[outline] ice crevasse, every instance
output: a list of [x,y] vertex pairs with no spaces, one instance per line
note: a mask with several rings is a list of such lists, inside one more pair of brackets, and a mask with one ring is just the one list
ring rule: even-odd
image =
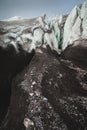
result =
[[[29,52],[30,52],[37,47],[43,46],[46,47],[46,45],[49,45],[51,49],[56,51],[56,52],[60,54],[63,50],[65,50],[68,46],[73,44],[74,42],[75,41],[79,39],[87,39],[87,0],[81,5],[75,6],[70,13],[70,14],[62,16],[57,16],[51,19],[47,19],[47,17],[46,15],[39,17],[37,17],[34,21],[32,25],[25,24],[26,21],[28,21],[21,18],[22,19],[17,19],[17,21],[23,22],[23,25],[9,25],[2,28],[0,28],[0,32],[5,34],[1,37],[1,41],[4,43],[4,47],[7,47],[9,43],[14,46],[15,49],[18,53],[18,45],[21,45],[23,48],[25,50]],[[12,22],[12,18],[11,20],[7,20],[7,22]],[[30,23],[32,23],[31,20]],[[15,21],[16,23],[16,18]],[[14,22],[14,19],[13,20]]]

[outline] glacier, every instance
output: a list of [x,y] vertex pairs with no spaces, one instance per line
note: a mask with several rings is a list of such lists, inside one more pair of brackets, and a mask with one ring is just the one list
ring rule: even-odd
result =
[[23,124],[23,120],[27,117],[34,122],[33,128],[27,128],[29,129],[48,130],[52,129],[59,130],[59,129],[64,130],[87,130],[87,115],[84,113],[87,113],[87,0],[81,5],[75,6],[70,13],[62,16],[57,16],[50,19],[45,15],[31,19],[27,19],[21,18],[17,16],[0,22],[0,57],[1,61],[0,66],[0,130],[7,130],[11,129],[11,130],[15,129],[16,130],[20,129],[21,130],[25,129]]
[[[55,51],[59,54],[66,49],[69,45],[73,45],[74,41],[81,39],[87,39],[87,0],[81,5],[75,6],[70,13],[64,16],[57,16],[51,19],[48,19],[46,15],[46,14],[40,17],[35,18],[30,20],[21,18],[16,16],[12,18],[6,20],[0,21],[0,33],[4,35],[0,36],[0,40],[4,43],[4,47],[5,49],[8,45],[9,44],[13,45],[17,53],[19,52],[18,50],[18,46],[21,45],[24,50],[29,52],[29,53],[34,49],[41,46],[43,47],[49,45],[51,49]],[[2,22],[4,22],[4,25],[2,25]],[[1,47],[2,45],[2,44],[0,45]],[[21,20],[21,25],[20,23]]]
[[63,40],[62,50],[63,50],[69,45],[73,44],[73,42],[80,39],[80,38],[83,39],[87,39],[87,0],[81,5],[77,6],[76,5],[69,15],[65,23],[64,29]]

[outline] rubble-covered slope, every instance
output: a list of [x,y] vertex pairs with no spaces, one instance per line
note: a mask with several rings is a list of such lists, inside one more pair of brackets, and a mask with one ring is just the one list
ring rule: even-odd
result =
[[[10,130],[8,129],[15,130],[28,130],[26,129],[33,130],[74,130],[72,129],[79,130],[85,130],[87,127],[87,74],[87,67],[83,69],[81,65],[80,68],[76,62],[72,61],[68,58],[68,56],[66,60],[63,56],[61,57],[57,57],[57,55],[53,53],[52,52],[49,48],[47,49],[40,48],[36,50],[35,54],[32,59],[32,60],[28,66],[24,68],[24,70],[16,76],[12,82],[11,98],[9,106],[8,113],[3,122],[1,128],[1,130]],[[79,48],[74,53],[74,54],[78,55],[78,52],[81,50],[83,54],[84,58],[87,58],[87,55],[85,55],[83,47]],[[73,58],[73,52],[75,48],[74,47],[72,52],[71,50],[71,59]],[[68,52],[65,52],[65,57],[67,53]],[[74,58],[78,59],[78,56]],[[79,57],[81,60],[81,55]],[[87,52],[87,48],[86,46],[86,50]],[[86,65],[85,62],[84,65]],[[27,125],[25,124],[28,123]]]

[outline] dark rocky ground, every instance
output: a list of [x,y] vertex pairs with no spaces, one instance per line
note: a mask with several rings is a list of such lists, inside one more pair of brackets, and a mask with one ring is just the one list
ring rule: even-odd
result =
[[[0,94],[0,103],[2,107],[0,107],[0,121],[1,126],[0,130],[86,130],[87,128],[87,52],[87,46],[86,48],[87,41],[85,40],[81,40],[80,43],[82,44],[77,44],[77,46],[70,47],[65,50],[60,57],[55,53],[57,52],[52,52],[49,48],[49,46],[47,49],[41,48],[38,49],[30,55],[25,52],[20,53],[20,56],[15,54],[11,55],[10,56],[9,51],[1,51],[1,57],[2,61],[0,65],[0,71],[1,75],[0,80],[0,92],[2,91],[4,92]],[[33,124],[29,123],[27,128],[25,128],[24,123],[23,124],[25,118],[29,119]]]

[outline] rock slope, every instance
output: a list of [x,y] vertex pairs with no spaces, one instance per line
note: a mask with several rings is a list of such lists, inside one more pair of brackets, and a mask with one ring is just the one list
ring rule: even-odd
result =
[[[65,57],[57,57],[57,54],[52,53],[52,51],[48,48],[49,49],[38,48],[29,65],[21,72],[16,76],[12,82],[12,87],[11,98],[7,116],[5,118],[2,124],[1,130],[20,130],[18,129],[24,130],[28,130],[26,129],[33,130],[74,130],[72,129],[79,130],[85,130],[87,127],[87,74],[87,65],[84,69],[75,62],[70,61],[68,57],[67,56],[68,51],[73,55],[72,51],[73,52],[75,48],[73,48],[73,51],[67,50],[66,49],[65,55],[67,59],[65,59]],[[79,49],[77,45],[77,49],[74,53],[77,55],[79,51],[80,50],[81,50],[85,58],[87,58],[87,54],[85,57],[84,48],[80,47]],[[27,129],[26,128],[24,124],[25,119],[29,120],[34,123],[30,124],[29,122]],[[80,54],[80,58],[81,60],[81,56]],[[77,58],[78,60],[78,57],[74,57]],[[86,50],[87,52],[87,47]]]

